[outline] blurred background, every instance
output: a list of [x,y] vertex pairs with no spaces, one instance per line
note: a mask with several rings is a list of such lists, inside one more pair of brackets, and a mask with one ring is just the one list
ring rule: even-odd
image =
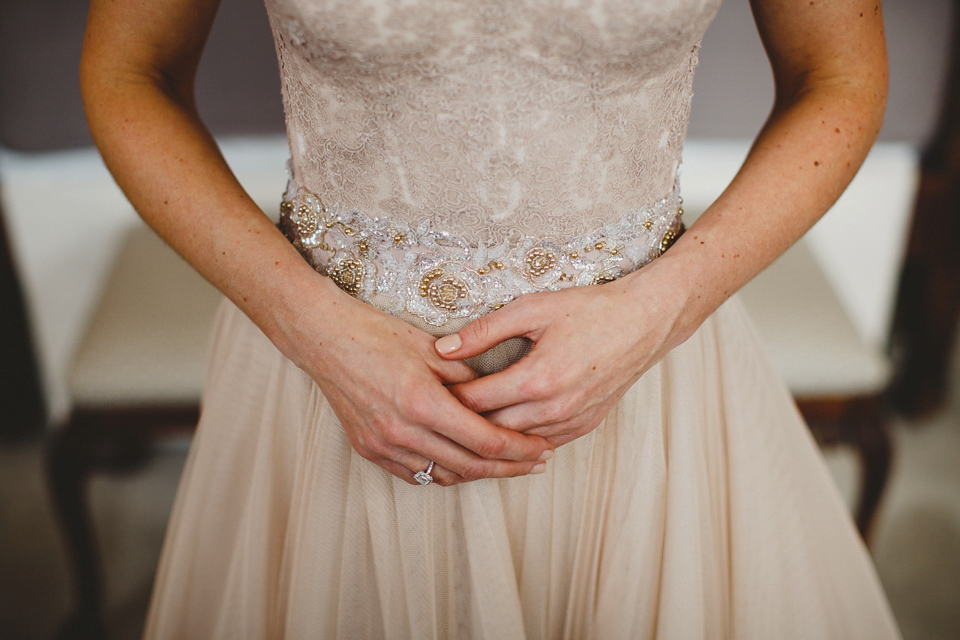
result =
[[[6,0],[0,4],[0,332],[0,634],[0,638],[139,638],[163,534],[196,417],[205,343],[218,296],[142,226],[100,161],[86,131],[76,77],[87,3],[66,0]],[[742,297],[818,441],[863,533],[906,639],[960,638],[960,379],[953,340],[960,303],[960,105],[956,3],[945,0],[885,0],[884,7],[891,66],[891,88],[886,121],[880,139],[851,188],[805,239],[747,287]],[[199,106],[241,181],[267,213],[274,216],[286,179],[286,153],[276,60],[261,0],[223,0],[198,77]],[[772,105],[772,78],[745,0],[726,0],[703,43],[681,180],[688,225],[732,178]]]

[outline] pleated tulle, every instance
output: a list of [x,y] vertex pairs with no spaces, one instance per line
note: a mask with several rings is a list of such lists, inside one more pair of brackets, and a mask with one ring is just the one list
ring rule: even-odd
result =
[[162,557],[146,631],[146,638],[362,638],[617,639],[621,638],[878,639],[899,637],[871,564],[810,437],[737,302],[731,300],[688,340],[642,377],[594,432],[558,449],[545,475],[481,481],[450,488],[409,486],[353,452],[333,412],[311,379],[284,358],[241,312],[227,302],[219,313],[201,422],[183,478]]

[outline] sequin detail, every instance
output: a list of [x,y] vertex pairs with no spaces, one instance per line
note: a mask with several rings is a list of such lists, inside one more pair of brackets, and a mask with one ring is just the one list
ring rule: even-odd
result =
[[682,232],[680,200],[676,189],[652,205],[632,211],[618,220],[568,240],[519,236],[492,246],[470,242],[454,234],[433,228],[428,221],[415,227],[387,216],[369,216],[355,209],[325,205],[319,196],[302,187],[288,190],[281,205],[281,229],[315,269],[331,278],[343,291],[393,314],[406,311],[437,327],[455,318],[473,319],[528,293],[610,282],[641,267],[662,254]]

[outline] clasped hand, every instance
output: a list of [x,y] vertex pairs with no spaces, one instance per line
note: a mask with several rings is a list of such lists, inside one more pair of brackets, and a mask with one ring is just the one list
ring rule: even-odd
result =
[[436,350],[447,359],[463,359],[483,352],[509,337],[523,336],[535,343],[527,356],[498,373],[449,386],[450,390],[461,403],[495,425],[529,435],[543,436],[556,448],[594,430],[640,376],[683,339],[676,329],[679,308],[672,299],[656,298],[652,290],[638,299],[637,282],[622,280],[600,286],[579,287],[524,296],[499,309],[468,324],[457,333],[437,340]]
[[[347,331],[301,356],[299,364],[318,384],[340,420],[350,443],[360,455],[412,484],[414,474],[436,461],[433,476],[437,484],[448,485],[484,478],[509,477],[543,472],[554,448],[592,431],[643,372],[678,342],[673,301],[641,297],[645,304],[638,307],[636,287],[631,288],[625,279],[604,285],[526,295],[438,340],[396,318],[345,295],[336,322]],[[500,372],[480,378],[462,359],[479,354],[517,335],[530,339],[534,346],[527,356]]]

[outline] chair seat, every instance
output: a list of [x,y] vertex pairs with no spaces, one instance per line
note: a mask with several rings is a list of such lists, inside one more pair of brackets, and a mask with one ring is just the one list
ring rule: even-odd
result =
[[125,407],[133,405],[183,405],[200,402],[206,351],[214,315],[222,295],[200,276],[152,231],[141,225],[130,232],[104,288],[101,300],[81,342],[70,375],[71,390],[76,407]]
[[891,376],[892,366],[885,354],[861,339],[808,246],[801,240],[742,290],[741,298],[792,393],[798,398],[825,398],[843,396],[877,394],[885,388]]

